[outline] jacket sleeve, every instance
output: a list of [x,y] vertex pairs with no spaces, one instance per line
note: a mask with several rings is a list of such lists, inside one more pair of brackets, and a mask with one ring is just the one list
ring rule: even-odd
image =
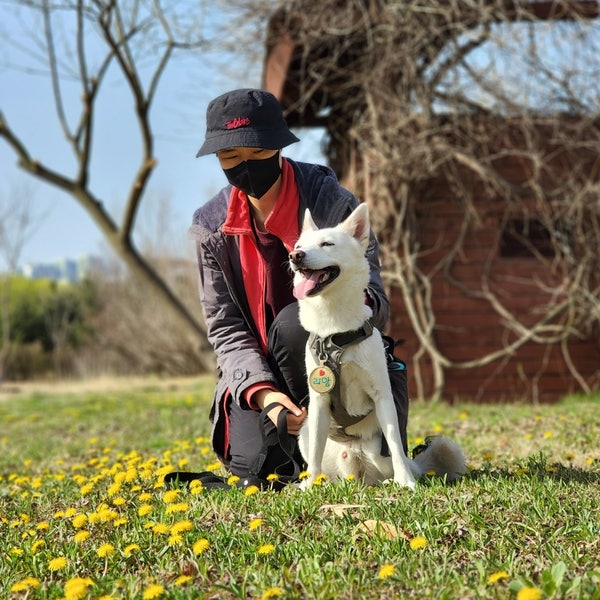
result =
[[370,269],[370,278],[367,290],[373,312],[373,318],[375,326],[380,330],[383,331],[387,324],[389,317],[389,301],[382,282],[379,258],[379,246],[373,231],[371,231],[370,242],[367,251],[367,257],[369,261]]
[[271,383],[277,388],[276,380],[260,347],[255,334],[251,330],[241,308],[234,299],[222,266],[205,244],[198,242],[197,246],[200,281],[200,298],[206,325],[208,340],[214,349],[220,373],[216,394],[220,397],[228,390],[235,401],[245,408],[249,408],[244,398],[245,390],[258,383]]

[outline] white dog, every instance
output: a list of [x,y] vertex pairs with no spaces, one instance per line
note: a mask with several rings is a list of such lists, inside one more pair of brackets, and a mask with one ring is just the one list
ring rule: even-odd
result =
[[[332,479],[354,475],[369,485],[392,478],[400,485],[414,488],[416,477],[431,471],[450,480],[456,479],[466,471],[464,455],[459,446],[445,437],[432,437],[424,451],[411,460],[404,453],[387,367],[384,345],[379,331],[370,325],[371,310],[363,300],[369,277],[369,264],[365,256],[369,240],[370,229],[367,205],[361,204],[339,226],[318,230],[307,210],[301,235],[289,257],[294,276],[294,293],[298,300],[301,325],[311,334],[306,351],[306,365],[309,382],[310,401],[308,415],[299,435],[299,448],[307,463],[308,477],[301,486],[307,489],[321,473]],[[381,456],[382,433],[387,441],[391,457]],[[337,340],[352,341],[341,349]]]

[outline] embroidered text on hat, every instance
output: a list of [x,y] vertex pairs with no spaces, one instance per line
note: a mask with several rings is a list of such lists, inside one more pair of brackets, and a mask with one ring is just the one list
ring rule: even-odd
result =
[[227,129],[236,129],[240,127],[249,125],[252,123],[248,117],[236,117],[235,119],[227,121],[225,124]]

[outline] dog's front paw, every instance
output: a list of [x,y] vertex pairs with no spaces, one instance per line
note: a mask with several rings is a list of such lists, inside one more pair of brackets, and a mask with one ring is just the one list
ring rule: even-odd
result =
[[411,490],[415,490],[416,483],[415,479],[409,476],[409,477],[404,476],[402,477],[394,477],[392,480],[391,478],[384,480],[384,484],[393,484],[408,488]]
[[312,487],[312,479],[306,478],[301,481],[298,485],[301,490],[305,491],[311,487]]
[[325,474],[321,473],[315,476],[307,472],[301,475],[301,481],[299,485],[300,489],[306,490],[314,486],[320,486],[327,482],[328,478]]

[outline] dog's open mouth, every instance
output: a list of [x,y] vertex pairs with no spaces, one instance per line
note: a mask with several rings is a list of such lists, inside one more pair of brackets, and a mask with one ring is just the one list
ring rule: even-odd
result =
[[301,274],[301,279],[296,277],[293,292],[294,296],[298,299],[301,300],[308,296],[312,296],[318,294],[321,290],[335,279],[340,273],[339,267],[335,266],[332,266],[317,270],[305,269],[299,269],[297,273]]

